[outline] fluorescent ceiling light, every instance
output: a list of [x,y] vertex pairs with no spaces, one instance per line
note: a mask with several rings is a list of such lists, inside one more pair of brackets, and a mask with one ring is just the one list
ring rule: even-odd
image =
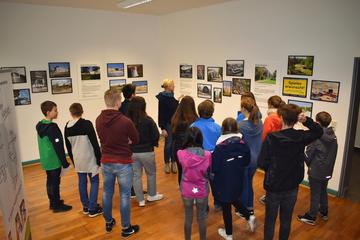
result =
[[133,7],[139,5],[152,1],[153,0],[125,0],[118,2],[117,5],[118,8],[122,8],[125,9]]

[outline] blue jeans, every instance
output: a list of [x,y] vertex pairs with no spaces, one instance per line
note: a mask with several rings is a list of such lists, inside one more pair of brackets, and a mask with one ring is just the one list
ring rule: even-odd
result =
[[290,234],[292,217],[294,206],[297,199],[298,187],[297,188],[290,190],[282,192],[272,192],[266,191],[266,207],[265,205],[266,211],[265,215],[264,236],[264,240],[272,240],[274,235],[274,230],[278,212],[280,206],[280,225],[279,240],[287,240]]
[[[82,173],[78,172],[78,177],[79,183],[78,181],[78,186],[80,197],[83,207],[87,208],[92,211],[97,209],[97,205],[98,194],[99,184],[99,174],[98,174],[93,177],[91,173]],[[88,188],[88,176],[90,180],[90,197],[89,199]]]
[[103,210],[104,213],[103,216],[106,222],[109,223],[112,221],[112,197],[113,199],[115,180],[117,179],[119,187],[120,199],[120,212],[122,225],[122,229],[130,227],[130,191],[132,186],[133,178],[133,169],[132,164],[108,163],[101,163],[103,178],[103,194],[102,198]]
[[167,125],[166,123],[165,130],[166,130],[168,135],[165,139],[164,154],[164,161],[165,163],[169,163],[171,158],[171,162],[175,162],[175,160],[172,154],[173,142],[172,136],[172,132],[170,123],[168,123]]
[[189,240],[191,239],[192,231],[193,211],[194,205],[194,199],[196,203],[196,209],[198,226],[199,230],[200,240],[206,240],[206,211],[208,199],[208,197],[200,198],[188,198],[184,196],[182,196],[183,204],[184,204],[185,216],[184,230],[185,236],[185,240]]
[[245,168],[244,177],[243,190],[240,198],[243,203],[248,210],[253,210],[254,206],[253,202],[254,198],[253,183],[253,178],[255,173],[257,169],[257,167],[247,167],[249,168]]
[[60,175],[61,171],[61,167],[53,170],[46,170],[47,179],[46,184],[47,193],[50,203],[51,204],[55,206],[60,205],[60,179],[61,179]]
[[324,214],[328,214],[328,202],[327,187],[329,179],[323,180],[316,179],[309,176],[310,192],[310,209],[308,213],[311,217],[315,219],[317,215],[318,210],[319,211]]

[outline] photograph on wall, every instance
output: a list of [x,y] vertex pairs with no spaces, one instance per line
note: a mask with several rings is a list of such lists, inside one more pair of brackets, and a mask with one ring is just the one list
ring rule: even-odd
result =
[[205,65],[197,65],[197,79],[200,80],[204,80],[205,78]]
[[21,83],[25,83],[27,82],[26,73],[26,68],[23,66],[19,67],[1,67],[0,69],[3,70],[11,70],[11,75],[13,85],[14,84]]
[[180,78],[192,78],[192,65],[180,65]]
[[81,65],[80,69],[81,75],[81,80],[99,80],[101,79],[100,74],[100,66],[96,65],[88,64],[90,65]]
[[223,80],[223,68],[221,67],[208,67],[207,70],[207,79],[208,81],[217,82],[222,82]]
[[50,62],[49,65],[49,77],[52,78],[69,78],[70,76],[70,63],[68,62]]
[[289,98],[288,103],[289,104],[294,104],[299,106],[302,110],[305,115],[306,116],[311,118],[312,114],[313,104],[312,102],[305,102],[303,101],[291,100]]
[[233,78],[232,81],[232,93],[235,94],[241,95],[245,92],[247,92],[251,90],[251,79],[239,78]]
[[213,100],[214,103],[222,103],[222,88],[220,88],[214,87],[214,91]]
[[43,71],[30,71],[31,86],[32,92],[33,93],[48,92],[48,89],[47,74],[45,70]]
[[145,81],[132,81],[132,83],[136,85],[136,94],[138,94],[147,93],[148,91],[148,81],[144,80]]
[[236,76],[243,77],[244,75],[244,60],[227,60],[226,63],[226,75],[229,76]]
[[128,78],[132,78],[143,77],[143,65],[141,64],[135,64],[131,65],[127,65],[127,70]]
[[313,80],[312,81],[310,100],[315,100],[331,102],[337,103],[338,101],[340,82],[329,81]]
[[206,98],[211,99],[212,85],[210,84],[204,84],[198,83],[197,86],[197,97],[202,98]]
[[283,88],[282,95],[287,96],[301,97],[306,98],[307,94],[307,85],[308,79],[306,78],[298,78],[284,77],[283,80]]
[[109,88],[112,89],[117,89],[121,91],[122,91],[122,90],[126,83],[126,79],[112,79],[114,80],[109,80]]
[[30,89],[14,89],[13,92],[15,106],[22,105],[30,105],[31,103],[30,93]]
[[124,75],[124,63],[107,63],[107,76],[110,77],[123,77]]
[[223,96],[230,97],[231,97],[232,93],[232,82],[230,81],[223,81]]
[[51,79],[51,82],[52,94],[59,94],[68,93],[72,93],[73,86],[72,85],[72,79],[70,78],[64,78],[62,79]]
[[287,71],[289,75],[299,75],[312,76],[313,74],[313,70],[314,56],[299,56],[289,55],[288,58],[288,67]]

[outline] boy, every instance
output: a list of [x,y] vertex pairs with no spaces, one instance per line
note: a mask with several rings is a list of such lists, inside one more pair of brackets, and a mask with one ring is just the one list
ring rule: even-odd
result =
[[101,164],[103,176],[103,195],[102,200],[104,211],[104,218],[106,222],[106,232],[111,233],[116,221],[112,216],[112,200],[114,192],[115,178],[118,182],[120,195],[120,212],[122,224],[122,238],[127,238],[135,234],[139,231],[139,225],[130,225],[130,191],[133,182],[132,153],[130,144],[135,145],[139,143],[139,136],[134,124],[131,120],[118,111],[121,105],[121,92],[116,89],[110,89],[105,92],[104,97],[106,107],[96,119],[96,128],[100,141],[102,149],[102,153]]
[[[315,123],[312,119],[305,116],[299,106],[292,104],[288,104],[283,107],[281,116],[282,126],[282,130],[276,132],[268,133],[262,145],[258,161],[258,167],[262,168],[265,172],[264,185],[266,192],[266,200],[265,209],[266,207],[264,230],[264,239],[269,240],[273,239],[275,225],[279,208],[280,208],[280,228],[279,239],[288,239],[290,234],[292,214],[297,197],[298,187],[304,177],[304,147],[322,136],[323,130],[321,126]],[[310,131],[296,130],[293,127],[297,121],[302,122]]]
[[36,125],[38,145],[42,169],[46,171],[47,177],[46,188],[47,186],[47,193],[50,203],[49,209],[51,209],[54,213],[70,211],[72,207],[64,204],[62,199],[60,201],[60,176],[62,167],[67,168],[71,165],[67,162],[64,149],[62,134],[57,124],[52,122],[58,115],[57,105],[51,101],[46,101],[41,104],[41,110],[45,117]]
[[305,153],[305,161],[308,167],[308,171],[310,188],[310,210],[302,216],[298,214],[297,219],[310,225],[315,225],[316,215],[319,214],[324,221],[328,220],[328,203],[327,188],[328,182],[331,178],[336,158],[338,145],[337,142],[337,138],[332,127],[328,127],[332,120],[331,115],[325,111],[317,113],[316,118],[316,122],[323,128],[324,132],[321,138],[307,146]]
[[132,98],[135,96],[136,86],[135,84],[129,83],[130,84],[126,84],[122,89],[122,92],[125,99],[122,103],[120,108],[119,109],[120,113],[121,112],[125,117],[126,115],[127,108]]
[[[89,214],[89,217],[94,217],[103,213],[102,207],[97,203],[99,184],[99,170],[101,154],[95,131],[91,121],[82,118],[83,108],[80,103],[74,103],[69,107],[70,114],[73,119],[67,123],[64,130],[66,147],[68,151],[69,156],[73,163],[78,174],[78,178],[79,180],[78,185],[80,197],[83,207],[83,214]],[[87,181],[89,176],[90,184],[90,192],[88,193]]]

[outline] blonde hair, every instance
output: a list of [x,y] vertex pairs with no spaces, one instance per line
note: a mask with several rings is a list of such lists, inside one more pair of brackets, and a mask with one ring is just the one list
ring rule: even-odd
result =
[[162,88],[166,88],[169,87],[173,82],[174,84],[174,80],[170,79],[164,79],[161,86]]
[[115,89],[110,89],[106,91],[105,90],[104,97],[105,103],[107,107],[111,107],[111,108],[115,107],[116,103],[117,100],[121,101],[121,92],[119,90]]

